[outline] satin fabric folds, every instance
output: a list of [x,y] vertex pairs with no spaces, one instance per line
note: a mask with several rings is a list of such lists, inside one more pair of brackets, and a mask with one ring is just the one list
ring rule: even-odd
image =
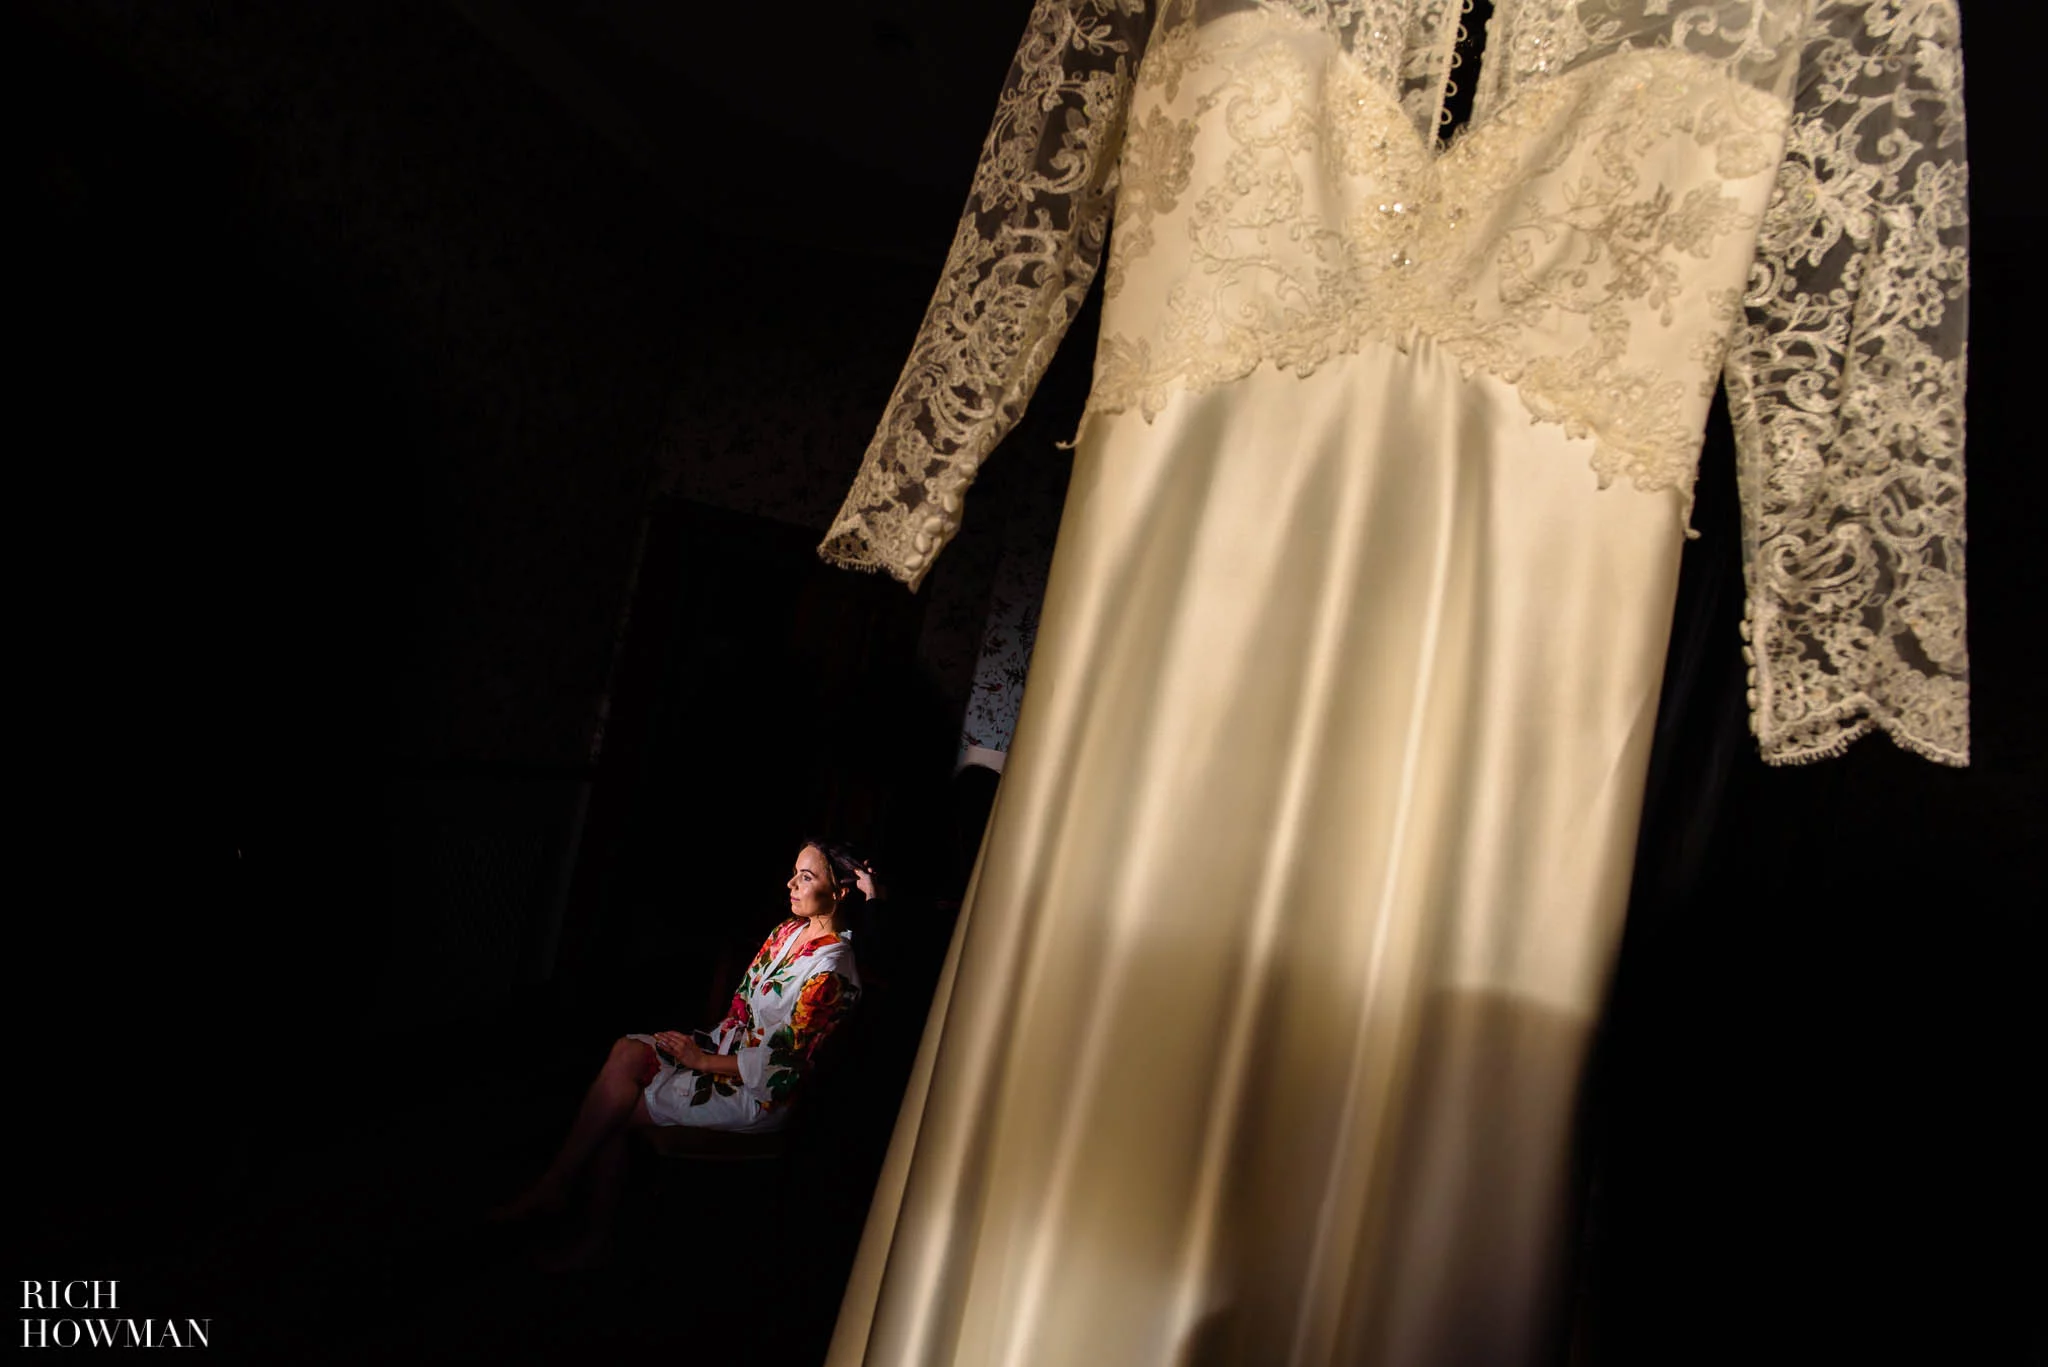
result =
[[1178,396],[1150,423],[1133,413],[1094,418],[1080,445],[1016,739],[828,1359],[836,1366],[1522,1363],[1551,1348],[1571,1113],[1587,1040],[1619,934],[1675,588],[1682,528],[1677,494],[1596,485],[1589,444],[1531,420],[1515,391],[1415,338],[1407,349],[1373,344],[1302,379],[1265,369],[1213,392]]

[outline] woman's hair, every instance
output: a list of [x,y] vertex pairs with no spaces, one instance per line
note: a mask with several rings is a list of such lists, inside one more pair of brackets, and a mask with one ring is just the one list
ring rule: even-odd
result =
[[845,895],[840,904],[840,910],[843,915],[852,913],[865,902],[865,896],[858,887],[858,874],[866,860],[850,842],[820,838],[810,838],[803,841],[801,847],[812,847],[818,849],[828,865],[834,887],[845,889]]

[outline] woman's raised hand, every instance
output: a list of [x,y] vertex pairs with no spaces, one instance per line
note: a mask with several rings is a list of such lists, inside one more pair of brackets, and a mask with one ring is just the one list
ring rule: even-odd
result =
[[858,865],[855,879],[856,885],[869,902],[881,901],[887,893],[876,878],[871,862],[864,862]]

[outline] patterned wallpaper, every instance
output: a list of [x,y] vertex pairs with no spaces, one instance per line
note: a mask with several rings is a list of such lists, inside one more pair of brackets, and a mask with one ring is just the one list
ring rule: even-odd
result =
[[963,726],[962,745],[1006,753],[1015,727],[1035,637],[1071,464],[1070,454],[1027,439],[1030,448],[1011,457],[1024,468],[1007,519],[1001,555],[995,574]]
[[[930,272],[861,262],[818,262],[816,277],[767,276],[783,282],[781,292],[764,293],[752,309],[721,320],[715,336],[694,339],[654,448],[658,488],[684,497],[817,530],[821,536],[850,484],[922,316]],[[1011,505],[1013,454],[1006,450],[990,463],[993,474],[970,498],[971,515],[938,569],[918,592],[926,600],[918,660],[934,686],[957,712],[965,707]]]

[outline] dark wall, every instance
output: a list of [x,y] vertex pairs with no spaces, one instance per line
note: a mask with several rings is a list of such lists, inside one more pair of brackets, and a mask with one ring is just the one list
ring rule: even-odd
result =
[[[404,672],[381,691],[405,701],[378,731],[381,752],[404,761],[585,762],[639,515],[651,483],[663,478],[695,497],[812,526],[829,516],[897,364],[884,348],[849,344],[872,329],[907,335],[921,302],[887,272],[711,238],[446,7],[372,4],[338,9],[80,3],[53,7],[37,37],[60,50],[29,73],[57,142],[41,149],[51,236],[71,240],[51,285],[90,292],[69,320],[92,334],[96,376],[150,374],[177,396],[153,425],[161,441],[213,432],[213,460],[110,457],[155,472],[175,501],[265,516],[276,579],[323,569],[354,585],[370,574],[404,607]],[[359,572],[340,574],[345,547]],[[205,500],[193,480],[219,482]]]
[[[676,204],[445,6],[391,4],[327,8],[79,3],[30,10],[12,53],[41,137],[32,143],[35,286],[29,329],[44,338],[26,386],[62,459],[39,469],[42,530],[65,549],[62,579],[90,591],[61,610],[53,644],[104,691],[71,697],[87,748],[178,766],[189,816],[208,803],[207,852],[303,884],[310,864],[340,878],[362,878],[388,801],[407,812],[446,803],[400,787],[452,777],[541,784],[549,811],[588,769],[643,513],[658,490],[816,530],[834,510],[921,309],[930,274],[704,232],[716,203]],[[963,702],[1001,524],[999,501],[939,585],[921,654],[942,692]]]
[[[17,936],[32,1147],[67,1173],[124,1163],[140,1196],[57,1181],[49,1216],[81,1237],[220,1168],[309,1060],[334,1058],[366,1035],[455,1019],[549,974],[642,517],[662,487],[796,524],[823,525],[896,365],[854,337],[909,335],[928,283],[713,239],[445,6],[67,3],[9,9],[5,50],[24,200],[17,218],[15,515],[26,603],[18,620],[32,824],[16,886],[40,888]],[[979,607],[969,574],[924,651],[964,694]],[[109,1109],[109,1073],[140,1081]]]
[[[199,1198],[178,1184],[266,1144],[248,1118],[269,1114],[307,1059],[359,1058],[386,1083],[364,1041],[432,1037],[556,976],[563,948],[634,950],[630,930],[663,910],[575,900],[603,728],[648,509],[676,498],[764,520],[783,559],[802,562],[849,481],[929,293],[936,258],[905,266],[719,228],[728,189],[648,176],[448,5],[381,3],[337,7],[54,0],[9,9],[5,51],[23,197],[16,334],[24,341],[14,499],[28,600],[20,618],[35,817],[22,884],[48,886],[21,932],[26,1094],[37,1097],[39,1152],[81,1174],[134,1148],[102,1119],[103,1077],[79,1052],[146,1069],[151,1146],[131,1162],[149,1202]],[[1011,466],[998,461],[944,572],[921,592],[903,692],[958,733],[1001,547]],[[45,1189],[74,1237],[134,1222],[123,1201],[84,1182]],[[718,879],[715,897],[670,908],[707,926],[751,921]],[[764,773],[793,762],[779,736],[755,744]],[[1081,346],[1063,364],[1068,408],[1088,357]],[[943,246],[945,223],[903,227]]]

